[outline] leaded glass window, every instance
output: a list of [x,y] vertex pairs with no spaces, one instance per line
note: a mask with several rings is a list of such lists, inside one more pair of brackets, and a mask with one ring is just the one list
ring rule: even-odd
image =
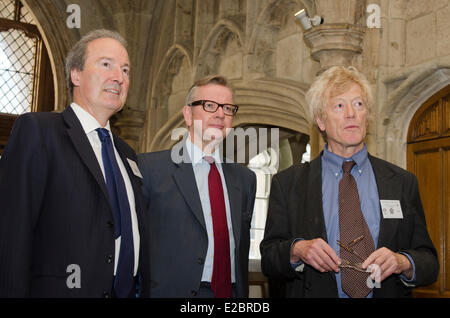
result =
[[35,95],[36,83],[38,49],[41,41],[31,13],[18,0],[0,0],[0,113],[19,115],[23,113],[32,111],[35,107],[33,97]]

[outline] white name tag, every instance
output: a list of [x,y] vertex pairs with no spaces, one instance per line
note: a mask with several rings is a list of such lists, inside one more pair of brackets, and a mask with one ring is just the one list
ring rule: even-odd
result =
[[403,219],[402,209],[401,208],[400,201],[398,200],[380,200],[380,201],[383,217],[389,219]]
[[130,166],[133,173],[138,177],[142,179],[143,177],[135,161],[131,160],[132,159],[127,158],[127,160]]

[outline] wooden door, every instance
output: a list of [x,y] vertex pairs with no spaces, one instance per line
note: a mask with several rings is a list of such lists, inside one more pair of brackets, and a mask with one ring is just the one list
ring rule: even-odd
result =
[[424,208],[429,233],[438,253],[440,266],[439,276],[437,282],[429,286],[416,289],[414,293],[415,297],[450,297],[450,85],[434,95],[421,106],[412,119],[408,132],[407,155],[407,169],[415,174],[418,179],[420,194]]

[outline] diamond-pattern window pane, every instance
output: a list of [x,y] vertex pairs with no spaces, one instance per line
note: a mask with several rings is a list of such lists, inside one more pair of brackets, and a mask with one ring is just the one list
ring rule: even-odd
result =
[[11,30],[4,32],[0,32],[0,113],[20,114],[31,111],[32,94],[33,84],[33,73],[35,61],[34,57],[36,45],[34,38],[28,38],[21,30]]
[[20,13],[20,21],[23,22],[31,24],[35,24],[34,18],[30,11],[28,9],[24,4],[21,8]]
[[0,0],[0,17],[12,20],[14,19],[14,17],[15,1],[13,0]]

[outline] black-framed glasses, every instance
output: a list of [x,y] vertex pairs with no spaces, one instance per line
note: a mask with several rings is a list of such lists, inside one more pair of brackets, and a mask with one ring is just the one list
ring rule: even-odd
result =
[[214,101],[208,100],[198,100],[193,102],[192,102],[188,105],[191,106],[197,106],[202,105],[203,109],[207,112],[213,113],[216,112],[219,107],[222,107],[224,114],[228,116],[233,116],[237,113],[238,109],[238,105],[230,104],[222,104]]

